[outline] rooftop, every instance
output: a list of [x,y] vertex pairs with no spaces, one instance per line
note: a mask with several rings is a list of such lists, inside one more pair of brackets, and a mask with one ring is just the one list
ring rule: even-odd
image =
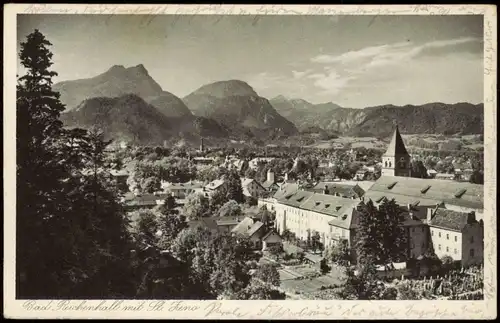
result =
[[467,225],[470,213],[463,212],[459,212],[442,208],[438,208],[435,213],[432,219],[428,224],[433,227],[438,227],[460,232],[461,232],[463,228]]
[[407,151],[400,133],[398,127],[396,126],[394,133],[393,133],[391,141],[386,151],[383,156],[391,156],[391,157],[403,155],[409,155]]
[[465,182],[444,181],[437,179],[424,179],[407,177],[389,176],[381,176],[365,194],[365,197],[373,200],[378,203],[377,200],[383,197],[390,199],[395,199],[398,204],[403,205],[412,204],[420,200],[420,205],[426,205],[431,206],[442,203],[462,207],[479,210],[484,208],[484,189],[483,185],[473,184]]

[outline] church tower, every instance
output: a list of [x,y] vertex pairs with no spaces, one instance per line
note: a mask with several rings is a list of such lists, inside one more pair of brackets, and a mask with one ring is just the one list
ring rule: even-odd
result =
[[382,167],[381,176],[402,176],[406,177],[410,176],[410,156],[407,151],[400,133],[397,126],[397,124],[387,151],[382,155]]
[[204,151],[204,145],[203,138],[201,138],[201,141],[199,151],[203,153]]

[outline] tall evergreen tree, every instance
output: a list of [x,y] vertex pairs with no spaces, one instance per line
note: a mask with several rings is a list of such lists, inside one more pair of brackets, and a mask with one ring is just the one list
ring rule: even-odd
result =
[[17,167],[16,258],[17,298],[43,298],[66,297],[78,298],[105,297],[118,297],[127,294],[131,288],[128,268],[129,244],[126,221],[117,196],[106,174],[106,159],[103,152],[107,143],[103,141],[102,134],[78,129],[64,130],[59,117],[64,108],[57,93],[52,90],[52,77],[58,74],[50,70],[52,54],[47,48],[52,44],[36,29],[22,44],[19,56],[27,74],[18,79],[17,94]]

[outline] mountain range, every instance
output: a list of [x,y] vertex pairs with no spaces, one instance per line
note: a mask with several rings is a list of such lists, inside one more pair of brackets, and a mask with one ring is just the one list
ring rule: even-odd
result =
[[287,99],[281,95],[270,100],[271,103],[279,113],[294,123],[300,129],[305,129],[314,126],[352,136],[378,136],[383,137],[389,135],[393,130],[396,122],[401,132],[409,134],[429,134],[433,133],[448,134],[478,134],[483,132],[484,122],[484,104],[458,103],[454,104],[432,103],[421,105],[410,105],[400,106],[388,105],[369,107],[362,109],[343,108],[334,103],[313,104],[301,99]]
[[142,144],[159,144],[180,139],[199,142],[200,137],[222,140],[277,139],[299,135],[299,129],[304,133],[314,130],[354,136],[386,136],[392,131],[395,121],[402,133],[461,133],[466,134],[483,133],[483,104],[475,105],[467,103],[448,104],[434,103],[418,106],[409,105],[401,107],[389,105],[358,109],[344,108],[334,103],[313,104],[301,99],[289,99],[279,96],[269,100],[261,96],[248,84],[240,80],[227,80],[204,85],[182,99],[163,89],[149,74],[145,67],[141,64],[127,68],[118,64],[96,77],[61,82],[54,85],[53,89],[61,94],[60,99],[67,107],[61,118],[66,126],[88,128],[98,124],[109,138],[119,138]]

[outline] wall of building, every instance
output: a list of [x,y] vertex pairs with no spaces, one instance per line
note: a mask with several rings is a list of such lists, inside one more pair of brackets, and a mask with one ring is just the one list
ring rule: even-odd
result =
[[416,258],[424,254],[428,247],[429,242],[428,239],[429,234],[428,230],[428,226],[423,224],[419,225],[413,225],[408,227],[408,246],[409,250],[408,254],[410,258]]
[[484,242],[484,227],[476,223],[471,225],[467,225],[462,232],[462,265],[467,266],[475,264],[479,264],[483,262]]
[[430,234],[433,247],[435,254],[440,258],[446,255],[450,256],[457,261],[462,259],[462,233],[445,229],[433,227],[430,227]]

